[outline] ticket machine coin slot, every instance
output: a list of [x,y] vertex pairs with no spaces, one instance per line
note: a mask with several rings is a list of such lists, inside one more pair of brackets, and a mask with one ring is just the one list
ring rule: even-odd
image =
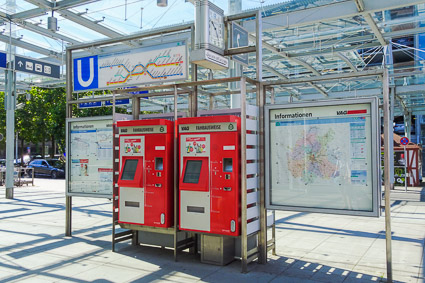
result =
[[230,191],[233,189],[230,187],[224,187],[223,190],[226,191]]

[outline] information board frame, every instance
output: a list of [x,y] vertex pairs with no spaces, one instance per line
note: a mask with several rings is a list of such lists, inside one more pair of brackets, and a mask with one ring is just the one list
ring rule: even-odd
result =
[[[375,217],[379,217],[380,213],[380,193],[381,189],[380,168],[380,140],[379,136],[380,130],[379,125],[379,99],[376,97],[368,98],[341,99],[317,101],[313,102],[297,102],[289,104],[273,105],[266,105],[264,114],[265,120],[265,175],[266,197],[266,208],[272,210],[298,211],[303,212],[325,213]],[[276,110],[300,109],[304,108],[338,106],[347,106],[355,104],[370,104],[370,141],[371,155],[372,209],[367,211],[363,210],[338,209],[332,208],[300,206],[294,206],[274,204],[272,202],[271,194],[273,189],[272,185],[271,146],[271,111]]]
[[110,167],[112,174],[112,179],[114,175],[113,167],[114,163],[113,154],[113,140],[115,135],[113,126],[114,122],[113,116],[99,116],[97,117],[71,118],[66,119],[66,150],[67,148],[66,157],[66,173],[65,171],[66,179],[66,196],[73,197],[73,196],[86,197],[106,198],[111,199],[113,194],[113,181],[111,184],[111,189],[110,194],[99,193],[77,192],[73,192],[71,187],[72,183],[71,182],[72,178],[71,171],[72,160],[71,137],[71,124],[74,123],[88,122],[99,121],[104,121],[112,123],[111,131],[112,135],[111,144],[112,144],[111,153]]

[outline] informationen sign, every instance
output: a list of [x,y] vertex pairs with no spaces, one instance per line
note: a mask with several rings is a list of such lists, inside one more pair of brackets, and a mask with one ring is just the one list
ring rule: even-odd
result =
[[375,99],[364,99],[362,100],[338,101],[294,104],[290,105],[275,105],[266,107],[267,122],[266,145],[267,159],[266,163],[267,200],[268,208],[275,209],[321,212],[374,216],[378,216],[379,166],[379,158],[377,128],[377,103]]
[[157,83],[169,81],[185,80],[188,76],[187,47],[185,41],[170,43],[146,47],[108,54],[104,54],[74,59],[73,62],[73,91],[79,91],[124,87],[149,83]]
[[104,118],[68,119],[67,126],[67,195],[103,197],[112,197],[113,181],[113,122],[112,118]]

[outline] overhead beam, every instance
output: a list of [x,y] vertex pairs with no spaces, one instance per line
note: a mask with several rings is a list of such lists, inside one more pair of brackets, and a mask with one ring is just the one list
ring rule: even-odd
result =
[[55,3],[44,0],[25,0],[25,1],[34,5],[39,6],[36,8],[17,13],[13,14],[14,15],[9,15],[9,19],[19,19],[23,20],[40,16],[47,14],[47,12],[52,11],[56,11],[64,9],[67,9],[94,2],[101,1],[99,0],[86,0],[88,1],[80,0],[63,0]]
[[[363,16],[365,20],[368,24],[372,31],[375,35],[378,40],[382,46],[384,46],[388,44],[388,43],[384,38],[376,23],[373,19],[371,15],[371,14],[366,12],[366,13],[363,14]],[[365,12],[365,6],[363,0],[354,0],[355,3],[358,11],[361,13]]]
[[26,21],[15,22],[23,28],[42,35],[55,39],[60,40],[74,44],[78,44],[81,42],[79,41],[69,37],[49,30],[41,27],[39,26]]
[[328,97],[329,96],[327,92],[325,91],[320,87],[316,85],[312,82],[310,82],[306,83],[315,89],[325,97]]
[[10,43],[15,46],[39,53],[52,58],[59,59],[62,57],[62,54],[38,46],[24,41],[20,39],[13,38],[0,34],[0,41],[4,42],[5,43]]
[[340,52],[336,52],[338,53],[334,53],[347,64],[349,68],[355,72],[358,72],[358,70],[354,64],[343,54]]
[[81,25],[86,27],[99,33],[111,38],[120,37],[123,35],[113,30],[103,26],[93,21],[78,15],[78,14],[72,12],[67,10],[61,10],[57,13],[60,13],[62,17]]

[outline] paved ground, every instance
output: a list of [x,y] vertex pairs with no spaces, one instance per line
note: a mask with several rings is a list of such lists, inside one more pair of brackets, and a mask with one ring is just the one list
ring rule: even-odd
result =
[[[154,281],[187,282],[195,281],[216,282],[372,282],[385,281],[385,234],[384,219],[304,213],[277,212],[277,256],[271,256],[267,265],[252,263],[248,274],[240,274],[240,263],[236,262],[224,267],[213,266],[200,263],[199,258],[192,254],[183,254],[177,263],[173,261],[172,251],[149,247],[133,247],[126,243],[119,244],[117,253],[111,253],[111,204],[108,200],[88,198],[74,198],[73,219],[73,238],[64,237],[64,180],[37,179],[35,187],[16,188],[14,201],[5,199],[4,188],[0,188],[0,282],[147,282]],[[402,188],[397,188],[392,205],[394,279],[403,282],[424,282],[425,189],[417,188],[406,194]]]

